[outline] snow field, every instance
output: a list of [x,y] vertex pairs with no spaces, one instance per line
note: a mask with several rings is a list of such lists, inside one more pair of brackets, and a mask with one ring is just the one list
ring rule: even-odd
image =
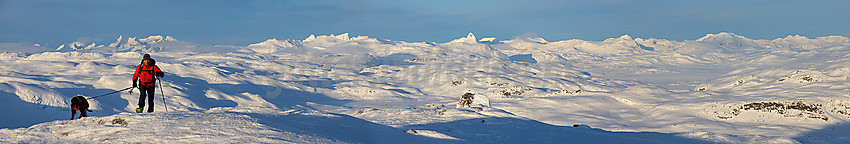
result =
[[[187,143],[209,140],[232,142],[244,140],[261,143],[444,143],[466,142],[477,143],[560,143],[565,141],[581,143],[792,143],[811,142],[842,143],[848,140],[836,132],[847,131],[846,121],[850,120],[847,85],[849,75],[846,56],[850,42],[846,37],[824,37],[812,39],[794,36],[772,40],[755,40],[729,33],[718,33],[693,41],[676,41],[634,38],[624,36],[599,42],[578,40],[551,42],[538,38],[519,37],[509,41],[479,41],[472,34],[448,43],[419,42],[413,43],[347,35],[311,36],[304,40],[270,40],[247,46],[203,46],[160,36],[153,36],[143,40],[122,37],[108,46],[89,45],[39,53],[0,53],[4,65],[0,65],[0,95],[6,99],[1,105],[16,108],[14,122],[5,122],[0,132],[11,136],[0,138],[4,142],[86,142],[131,143],[146,140]],[[166,75],[157,89],[156,114],[125,114],[135,108],[139,93],[122,93],[93,100],[91,117],[67,122],[67,100],[74,95],[93,96],[129,87],[133,69],[143,53],[151,53]],[[456,108],[460,96],[467,92],[476,94],[472,107]],[[161,93],[166,95],[169,112],[163,112]],[[130,123],[125,126],[110,123],[118,117]]]

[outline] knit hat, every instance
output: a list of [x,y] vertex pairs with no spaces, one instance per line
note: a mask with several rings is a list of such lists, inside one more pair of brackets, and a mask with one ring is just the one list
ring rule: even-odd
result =
[[142,62],[141,60],[141,64],[144,64],[144,60],[149,60],[151,62],[150,65],[155,65],[156,61],[152,58],[151,58],[149,54],[145,54],[143,57]]

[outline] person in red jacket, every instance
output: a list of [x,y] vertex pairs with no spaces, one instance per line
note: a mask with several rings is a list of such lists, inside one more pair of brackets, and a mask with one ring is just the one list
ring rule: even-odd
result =
[[138,65],[132,78],[133,82],[133,87],[138,87],[140,91],[139,106],[136,110],[137,113],[141,113],[144,109],[145,103],[145,98],[148,98],[148,106],[147,112],[154,112],[154,94],[156,77],[163,78],[164,74],[155,63],[155,60],[151,58],[149,54],[144,54],[141,64]]

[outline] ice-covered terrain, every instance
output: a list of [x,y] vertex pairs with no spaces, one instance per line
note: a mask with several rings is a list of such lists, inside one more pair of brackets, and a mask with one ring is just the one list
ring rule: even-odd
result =
[[[471,34],[446,43],[397,41],[360,36],[338,35],[310,36],[303,40],[270,39],[246,46],[207,46],[178,40],[169,36],[120,37],[113,43],[104,45],[76,42],[53,47],[22,43],[0,43],[0,108],[5,109],[0,131],[0,143],[88,143],[95,142],[118,143],[202,142],[309,143],[675,143],[850,143],[850,64],[850,39],[839,36],[812,38],[793,36],[771,40],[755,40],[730,33],[709,34],[697,40],[676,41],[660,39],[633,38],[627,35],[602,41],[569,40],[550,42],[542,38],[521,36],[505,41],[477,37]],[[156,113],[133,114],[139,94],[123,92],[90,100],[93,112],[86,118],[70,121],[69,98],[78,95],[90,97],[130,87],[132,74],[144,53],[150,53],[166,74],[157,90]],[[460,107],[458,103],[464,93],[475,93],[472,107]]]

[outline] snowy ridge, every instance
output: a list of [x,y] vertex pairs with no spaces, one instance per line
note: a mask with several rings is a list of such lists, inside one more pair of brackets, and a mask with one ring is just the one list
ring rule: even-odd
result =
[[274,38],[273,39],[269,39],[263,42],[258,43],[249,45],[248,48],[258,53],[273,53],[278,51],[279,49],[284,48],[291,48],[300,47],[301,43],[297,41],[289,40],[281,41]]
[[722,47],[727,48],[739,48],[758,47],[758,44],[757,44],[751,39],[731,33],[722,32],[718,34],[708,34],[705,36],[701,38],[696,40],[696,41],[705,43],[716,44]]
[[82,42],[72,42],[74,43],[60,45],[55,51],[81,51],[85,50],[90,51],[101,51],[114,52],[137,51],[149,52],[156,51],[161,51],[165,47],[177,47],[181,45],[184,46],[188,44],[182,43],[170,36],[155,35],[144,38],[129,37],[119,36],[116,41],[107,45],[97,45],[96,43],[86,44]]
[[[850,118],[847,82],[850,77],[850,39],[838,36],[812,38],[793,36],[771,40],[755,40],[729,33],[709,34],[697,40],[678,41],[636,38],[626,35],[601,41],[569,40],[550,42],[535,36],[519,36],[508,41],[479,40],[471,33],[466,36],[446,43],[393,41],[350,34],[310,36],[303,40],[279,40],[274,38],[246,46],[205,46],[176,40],[167,36],[153,36],[143,39],[120,37],[111,45],[86,48],[91,44],[73,44],[71,48],[58,50],[48,49],[39,52],[9,51],[0,53],[0,97],[4,97],[2,105],[16,108],[10,121],[0,126],[0,142],[23,143],[87,142],[130,143],[153,139],[160,142],[193,142],[207,140],[271,143],[291,142],[298,143],[510,143],[550,143],[567,141],[581,143],[799,143],[803,142],[844,143],[847,137],[839,133],[850,131],[846,123]],[[76,95],[94,96],[129,87],[133,70],[144,53],[150,53],[167,75],[159,85],[163,91],[157,91],[157,113],[132,115],[139,94],[124,92],[92,100],[92,117],[68,121],[67,100]],[[458,107],[458,101],[464,93],[474,93],[472,107]],[[163,112],[161,93],[166,95],[169,112]],[[0,45],[0,49],[22,48],[24,44]],[[29,48],[41,47],[26,43]]]

